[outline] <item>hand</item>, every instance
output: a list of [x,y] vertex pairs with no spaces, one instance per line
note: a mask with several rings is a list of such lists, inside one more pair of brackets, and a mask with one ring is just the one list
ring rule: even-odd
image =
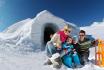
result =
[[75,50],[74,54],[78,53],[76,52]]
[[56,46],[56,43],[53,43],[54,46]]
[[92,40],[92,44],[94,47],[98,45],[98,40],[94,40],[93,42]]
[[75,49],[72,50],[75,51]]

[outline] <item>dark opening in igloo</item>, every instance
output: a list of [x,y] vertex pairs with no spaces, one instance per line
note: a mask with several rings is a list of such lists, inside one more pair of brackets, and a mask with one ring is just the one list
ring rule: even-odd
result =
[[50,35],[56,33],[56,32],[58,29],[58,27],[56,25],[48,23],[48,24],[45,25],[44,30],[43,43],[44,47],[46,44],[50,39]]

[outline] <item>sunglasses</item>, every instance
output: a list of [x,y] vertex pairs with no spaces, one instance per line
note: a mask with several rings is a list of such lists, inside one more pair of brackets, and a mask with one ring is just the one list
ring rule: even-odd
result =
[[70,33],[72,31],[68,30],[65,30],[65,31]]
[[81,36],[86,36],[84,35],[78,35]]

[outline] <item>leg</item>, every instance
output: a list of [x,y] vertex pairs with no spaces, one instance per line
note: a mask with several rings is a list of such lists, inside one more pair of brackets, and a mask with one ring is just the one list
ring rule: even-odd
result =
[[86,53],[85,51],[84,58],[84,63],[86,64],[90,61],[88,59],[89,55],[89,51],[87,51]]
[[51,57],[55,52],[56,54],[56,49],[50,40],[48,43],[47,41],[46,48],[46,52],[48,57]]
[[84,56],[81,52],[79,56],[79,57],[81,65],[84,65]]
[[80,61],[78,56],[77,53],[74,53],[72,57],[73,57],[73,60],[76,65],[80,65]]
[[70,68],[74,67],[72,65],[72,58],[69,56],[66,55],[62,57],[63,64],[68,67]]

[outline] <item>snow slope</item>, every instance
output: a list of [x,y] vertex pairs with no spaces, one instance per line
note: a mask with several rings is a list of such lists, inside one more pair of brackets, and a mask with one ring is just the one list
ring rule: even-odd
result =
[[[31,28],[35,18],[34,19],[30,19],[30,18],[19,22],[18,22],[11,26],[7,28],[7,29],[0,33],[0,70],[52,70],[54,69],[50,66],[47,66],[43,65],[47,58],[44,51],[39,51],[41,50],[33,47],[35,46],[31,40],[30,36],[31,32]],[[91,63],[90,63],[79,69],[76,70],[103,70],[104,70],[104,68],[101,68],[93,64],[94,56],[95,52],[94,54],[94,48],[92,48],[91,47],[90,52],[91,50],[89,59],[91,60]],[[94,38],[98,36],[96,35],[97,34],[101,35],[101,37],[103,37],[103,33],[100,30],[96,31],[93,29],[95,27],[96,29],[99,28],[100,28],[102,31],[103,27],[97,27],[101,25],[97,24],[96,27],[95,26],[94,24],[94,26],[82,27],[80,28],[86,30],[87,32],[87,34],[93,34]],[[61,66],[63,67],[59,70],[71,70],[73,69],[68,69],[64,66]],[[38,18],[38,15],[42,14],[41,13],[37,15],[36,18]],[[92,33],[95,32],[97,33],[96,34],[94,34]]]

